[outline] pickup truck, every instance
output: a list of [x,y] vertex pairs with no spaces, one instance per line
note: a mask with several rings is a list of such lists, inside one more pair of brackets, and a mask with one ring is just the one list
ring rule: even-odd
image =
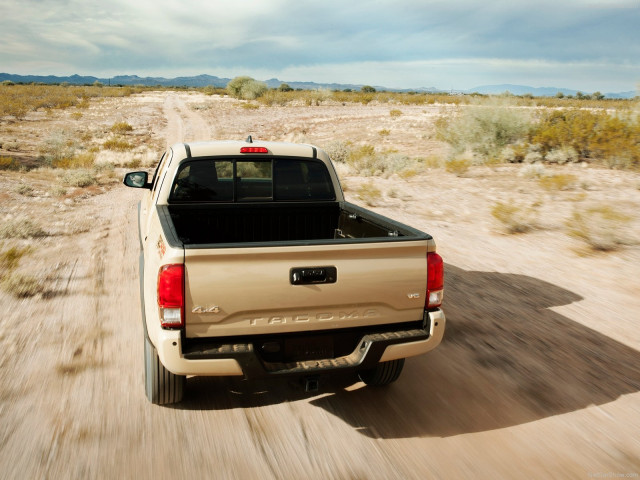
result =
[[260,377],[299,376],[308,391],[316,391],[322,374],[338,371],[356,374],[366,385],[386,385],[399,378],[405,358],[430,351],[442,341],[446,319],[440,307],[443,295],[443,262],[430,235],[345,201],[334,166],[325,151],[310,145],[253,141],[250,136],[246,141],[218,141],[175,144],[164,153],[152,178],[145,170],[125,174],[124,185],[146,191],[139,204],[140,286],[144,335],[145,393],[153,404],[169,404],[183,400],[187,376],[241,376],[248,380]]

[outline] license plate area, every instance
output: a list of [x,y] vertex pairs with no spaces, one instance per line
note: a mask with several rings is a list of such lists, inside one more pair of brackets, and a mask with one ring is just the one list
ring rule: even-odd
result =
[[289,362],[324,359],[333,358],[334,350],[333,338],[330,336],[314,336],[306,338],[292,338],[284,340],[284,356],[285,362]]

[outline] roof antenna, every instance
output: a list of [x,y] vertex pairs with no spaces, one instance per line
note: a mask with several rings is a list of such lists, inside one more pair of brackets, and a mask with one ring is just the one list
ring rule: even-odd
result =
[[247,143],[253,143],[253,140],[251,135],[249,135],[246,140]]

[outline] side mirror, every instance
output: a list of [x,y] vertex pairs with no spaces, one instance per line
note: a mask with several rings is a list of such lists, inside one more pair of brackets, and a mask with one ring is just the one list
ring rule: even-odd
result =
[[134,188],[151,188],[151,184],[147,183],[148,181],[148,173],[143,171],[137,172],[131,172],[126,174],[123,181],[124,185]]

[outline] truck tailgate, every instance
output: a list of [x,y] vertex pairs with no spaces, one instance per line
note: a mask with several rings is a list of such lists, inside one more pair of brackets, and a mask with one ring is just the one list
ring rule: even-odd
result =
[[[420,320],[423,316],[427,276],[427,240],[403,242],[238,248],[185,248],[185,293],[186,337],[205,337],[237,336],[345,328]],[[335,267],[336,277],[322,280],[322,270],[326,267]],[[297,272],[299,280],[301,270],[306,270],[301,284],[295,284],[292,273]]]

